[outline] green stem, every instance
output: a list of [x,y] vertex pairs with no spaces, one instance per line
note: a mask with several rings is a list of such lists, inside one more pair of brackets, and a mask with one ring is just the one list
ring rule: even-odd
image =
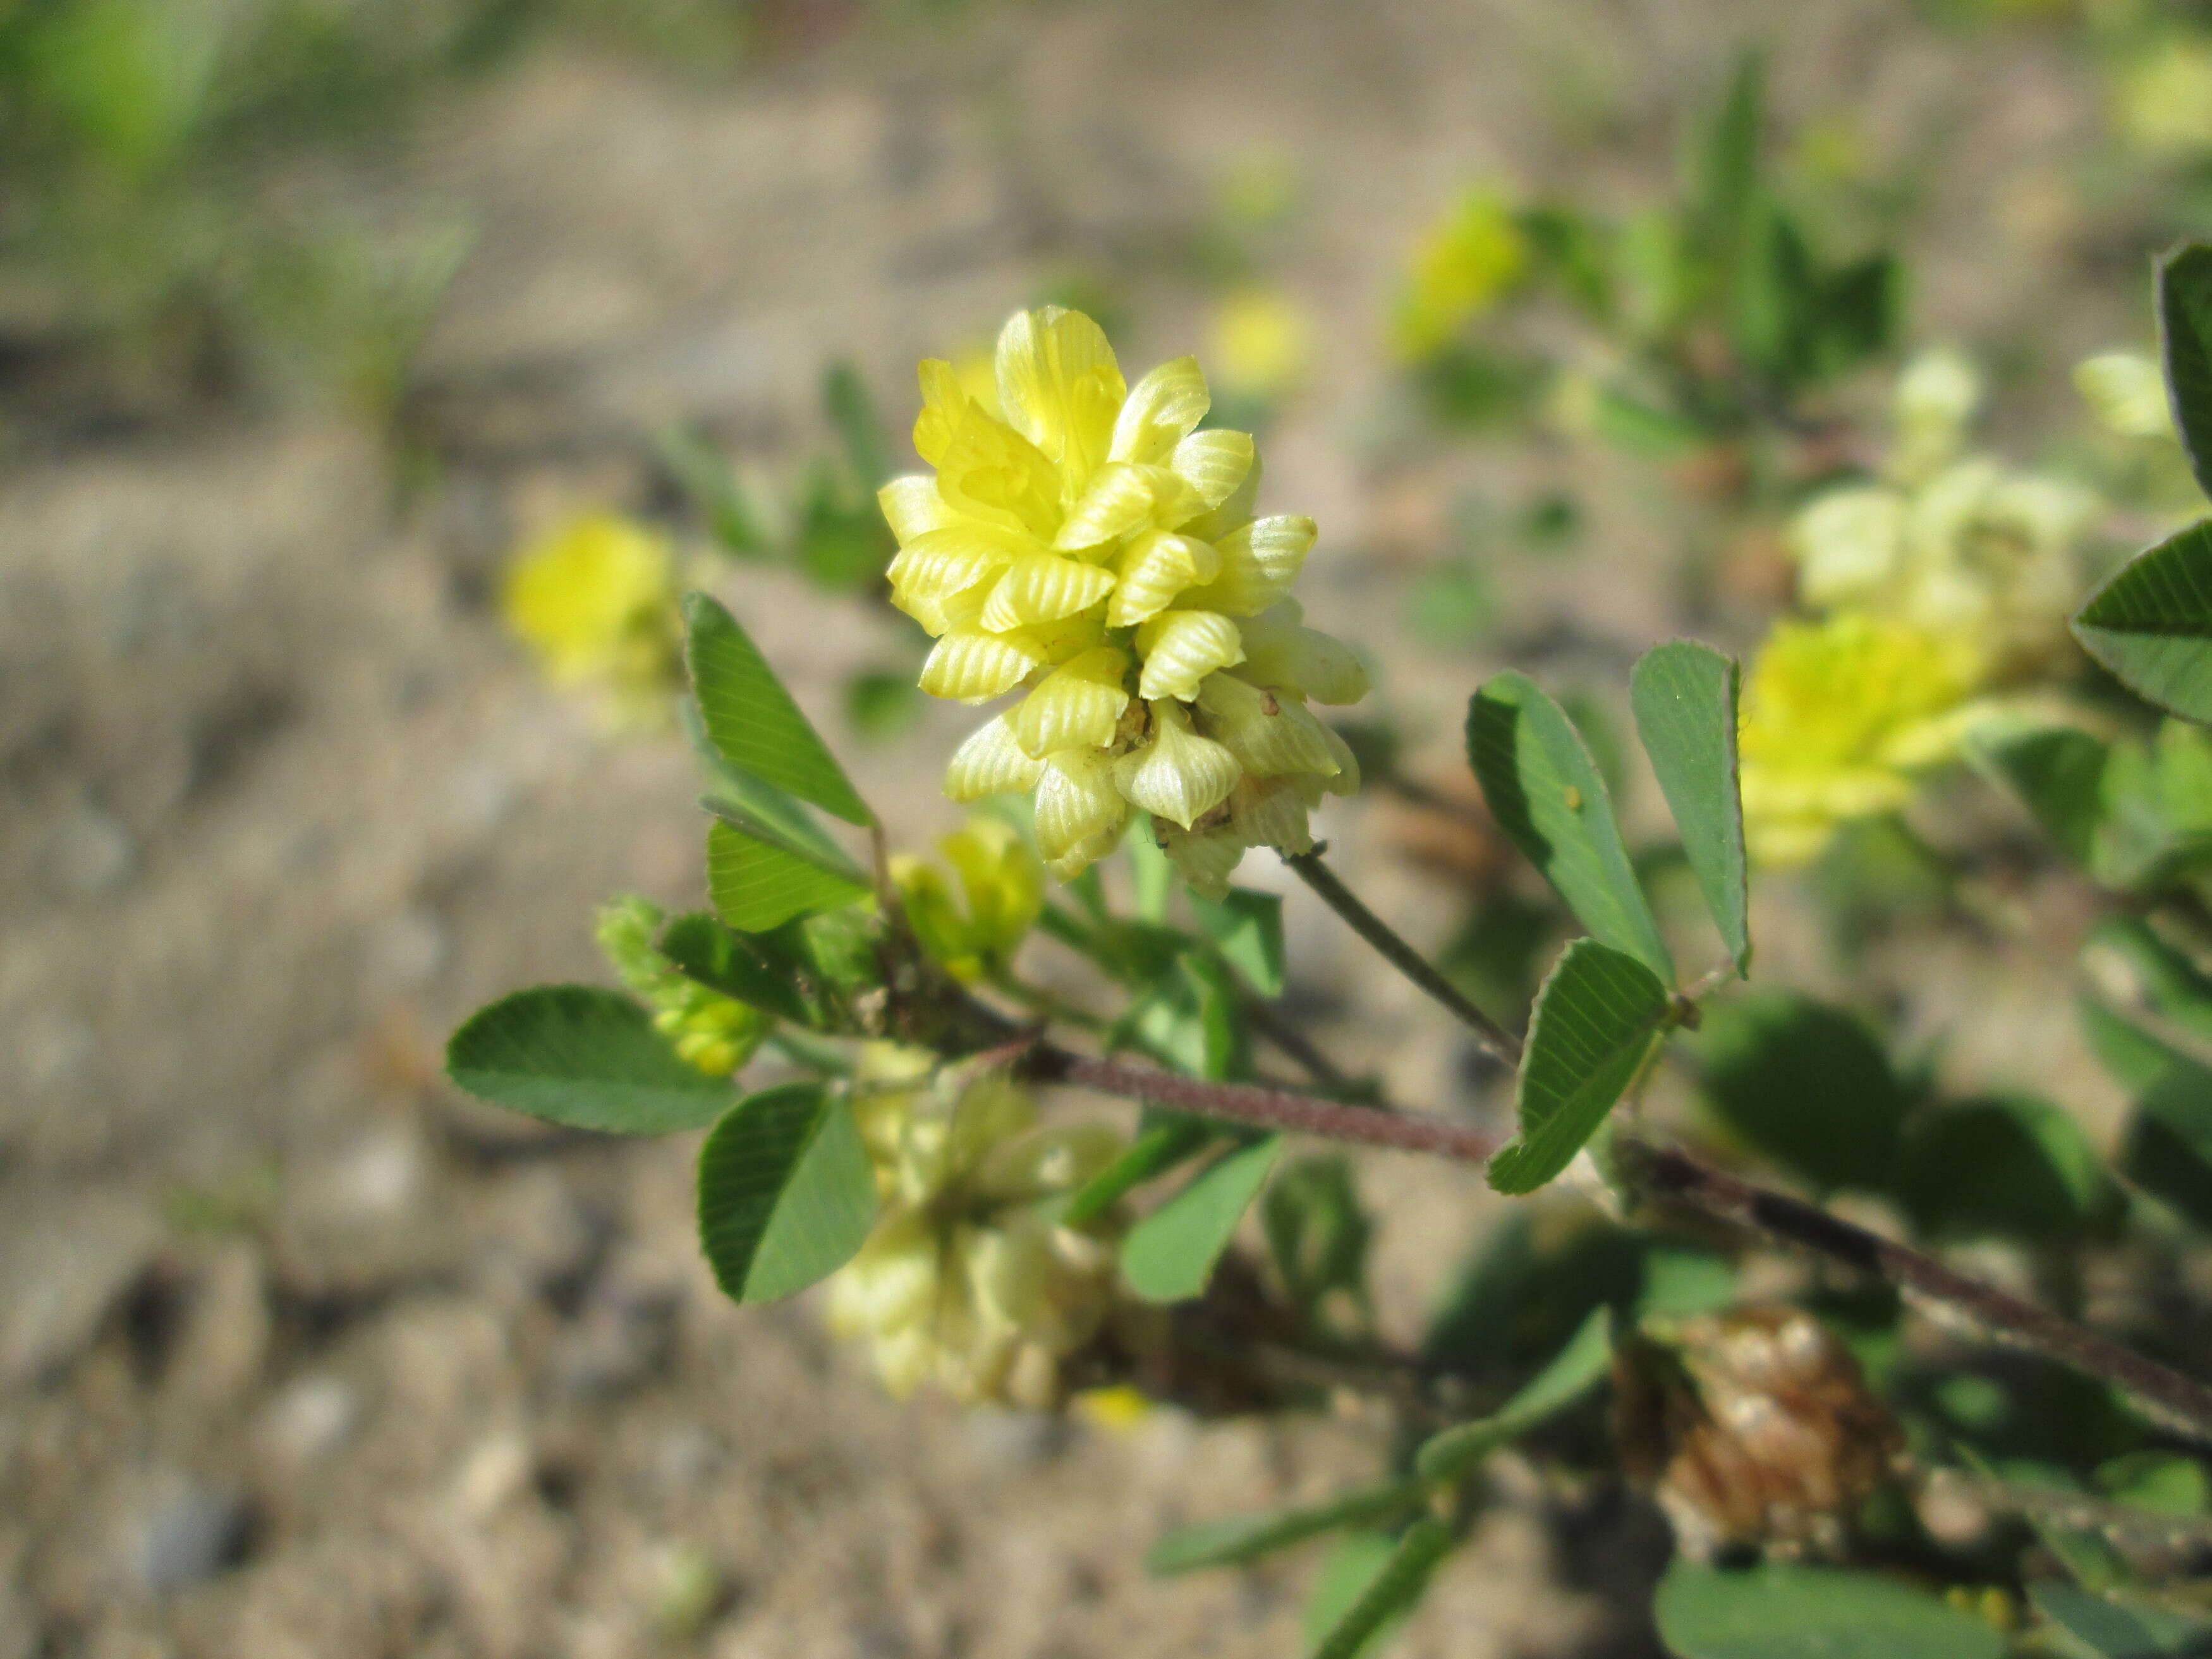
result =
[[1510,1067],[1518,1067],[1522,1043],[1467,998],[1411,945],[1364,905],[1322,860],[1322,847],[1304,854],[1282,854],[1284,862],[1326,903],[1364,939],[1412,982],[1475,1033],[1479,1044]]

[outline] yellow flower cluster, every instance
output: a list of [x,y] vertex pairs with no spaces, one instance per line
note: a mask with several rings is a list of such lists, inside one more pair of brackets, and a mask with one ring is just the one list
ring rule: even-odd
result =
[[1048,1203],[1105,1169],[1126,1144],[1116,1130],[1096,1122],[1041,1127],[1035,1102],[1001,1068],[978,1073],[942,1069],[932,1054],[877,1044],[863,1054],[854,1106],[884,1206],[876,1226],[855,1258],[830,1280],[828,1318],[841,1336],[867,1339],[884,1386],[901,1397],[929,1382],[966,1404],[994,1400],[1043,1410],[1062,1397],[1061,1361],[1097,1335],[1115,1305],[1116,1241],[1110,1229],[1079,1231],[1055,1224]]
[[1416,362],[1431,356],[1450,343],[1465,326],[1510,293],[1526,270],[1530,255],[1527,239],[1509,203],[1493,190],[1472,190],[1462,195],[1446,215],[1425,234],[1416,249],[1394,319],[1395,345],[1404,360]]
[[611,900],[599,913],[596,934],[602,951],[626,986],[653,1009],[654,1028],[671,1039],[679,1057],[709,1075],[730,1076],[741,1068],[769,1032],[769,1019],[753,1007],[704,987],[680,974],[653,944],[665,918],[660,908],[641,896],[628,896]]
[[1763,646],[1744,684],[1739,734],[1741,794],[1747,849],[1755,861],[1771,867],[1799,865],[1818,855],[1844,821],[1898,810],[1911,798],[1912,772],[1953,757],[1963,731],[1982,711],[1970,701],[1979,683],[1982,658],[1966,638],[1892,617],[1847,611],[1819,622],[1783,622]]
[[952,757],[945,787],[955,800],[1034,790],[1037,842],[1049,868],[1068,879],[1115,848],[1136,811],[1151,814],[1161,842],[1199,890],[1218,894],[1246,847],[1310,848],[1307,816],[1325,792],[1350,793],[1358,782],[1351,751],[1306,706],[1356,702],[1368,689],[1364,671],[1347,647],[1304,625],[1289,589],[1316,538],[1310,518],[1253,515],[1260,470],[1249,434],[1198,429],[1211,399],[1194,359],[1170,361],[1128,388],[1102,331],[1084,314],[1048,306],[1011,319],[995,351],[996,411],[969,393],[950,362],[925,361],[915,447],[935,472],[894,478],[879,496],[901,550],[889,568],[894,601],[939,639],[920,677],[922,690],[945,699],[981,704],[1022,688],[1026,695],[972,735]]
[[2124,68],[2112,84],[2112,115],[2118,131],[2136,151],[2154,159],[2185,161],[2212,153],[2212,40],[2176,33]]
[[596,514],[570,522],[528,548],[509,566],[501,598],[501,616],[509,632],[531,648],[549,678],[557,684],[595,687],[607,694],[610,723],[625,727],[665,724],[670,711],[669,696],[681,683],[675,556],[665,537],[635,521],[611,514]]
[[1963,453],[1968,428],[1981,398],[1981,384],[1971,364],[1954,353],[1936,351],[1909,364],[1896,389],[1893,452],[1880,479],[1824,492],[1796,516],[1787,540],[1799,567],[1799,595],[1811,607],[1825,611],[1865,611],[1970,639],[1983,653],[1990,676],[2010,675],[2046,661],[2066,645],[2065,618],[2079,595],[2078,550],[2100,505],[2093,494],[2062,480],[2007,468],[1990,457]]
[[959,896],[939,867],[908,856],[894,856],[889,865],[909,925],[927,953],[965,984],[990,980],[1003,975],[1043,908],[1043,874],[1036,855],[1010,824],[979,815],[938,843],[958,881]]

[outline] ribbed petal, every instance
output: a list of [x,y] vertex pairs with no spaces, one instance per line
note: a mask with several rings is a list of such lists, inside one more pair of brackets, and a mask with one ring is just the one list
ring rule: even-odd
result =
[[1301,626],[1296,602],[1285,600],[1264,615],[1243,623],[1245,667],[1238,677],[1256,684],[1294,691],[1323,704],[1341,705],[1358,702],[1370,688],[1366,672],[1350,648],[1327,635]]
[[1233,532],[1253,520],[1263,465],[1256,452],[1243,483],[1229,498],[1199,517],[1176,526],[1183,533],[1217,544]]
[[1247,772],[1269,777],[1291,773],[1310,773],[1333,777],[1341,767],[1332,748],[1333,733],[1289,694],[1262,690],[1227,674],[1209,675],[1199,690],[1198,704],[1209,718],[1211,733],[1234,754]]
[[1227,897],[1231,876],[1243,856],[1246,846],[1231,830],[1218,830],[1192,834],[1169,825],[1162,827],[1159,845],[1176,866],[1191,889],[1201,896],[1217,901]]
[[1061,478],[1053,462],[1024,436],[984,413],[970,401],[954,424],[939,459],[939,491],[948,505],[962,514],[1009,529],[1048,538],[1059,520],[1061,511]]
[[1002,575],[991,592],[980,620],[986,629],[999,630],[1054,622],[1075,615],[1105,599],[1116,585],[1115,574],[1103,567],[1053,553],[1037,553],[1018,560]]
[[1223,566],[1218,578],[1191,595],[1190,605],[1240,617],[1258,616],[1284,599],[1303,565],[1317,532],[1313,520],[1302,515],[1275,515],[1253,522],[1225,535],[1218,544]]
[[1310,852],[1313,843],[1309,821],[1309,810],[1293,786],[1279,780],[1247,779],[1241,782],[1231,798],[1231,813],[1228,830],[1246,845],[1273,848],[1291,854]]
[[911,435],[916,452],[933,466],[939,466],[971,400],[960,387],[957,374],[951,362],[939,359],[927,359],[919,363],[918,374],[923,404]]
[[1042,763],[1024,753],[1013,736],[1007,715],[1000,714],[977,729],[957,748],[948,765],[944,785],[945,793],[954,801],[971,801],[996,794],[1024,793],[1036,786],[1042,770]]
[[1132,542],[1121,558],[1121,578],[1105,618],[1110,626],[1129,626],[1146,621],[1168,607],[1182,592],[1206,580],[1206,568],[1219,571],[1221,558],[1211,546],[1171,532],[1152,531]]
[[1171,471],[1188,483],[1206,512],[1219,507],[1236,493],[1254,468],[1255,452],[1253,438],[1248,433],[1218,429],[1194,433],[1176,444],[1169,464]]
[[1018,635],[1002,635],[962,629],[945,635],[928,655],[920,678],[921,689],[930,695],[949,700],[972,703],[984,702],[1012,690],[1046,659],[1043,651],[1033,641]]
[[878,491],[878,504],[898,544],[903,548],[928,532],[947,528],[957,522],[957,516],[939,495],[935,477],[931,474],[911,474],[892,478]]
[[1135,641],[1144,664],[1139,694],[1147,700],[1193,697],[1206,674],[1246,659],[1237,624],[1216,612],[1177,610],[1162,612],[1140,625]]
[[1323,725],[1322,728],[1339,769],[1328,778],[1326,787],[1328,793],[1343,796],[1356,794],[1361,787],[1362,775],[1358,758],[1347,743],[1333,729]]
[[909,594],[924,600],[939,600],[998,575],[1037,544],[1032,539],[1002,528],[966,521],[923,532],[916,537],[893,558],[885,574],[896,594]]
[[1080,313],[1049,305],[1012,317],[999,337],[995,361],[1000,401],[1011,423],[1079,483],[1106,458],[1116,414],[1127,392],[1107,337],[1092,319]]
[[[1126,824],[1131,809],[1114,782],[1114,762],[1099,750],[1079,748],[1055,754],[1043,763],[1036,788],[1035,827],[1040,854],[1049,865],[1104,842],[1109,850]],[[1101,854],[1093,851],[1085,862]]]
[[1085,653],[1046,676],[1008,716],[1015,740],[1027,754],[1039,758],[1074,746],[1102,747],[1111,742],[1130,697],[1122,683],[1129,663],[1124,653],[1108,647]]
[[1237,761],[1224,746],[1192,732],[1188,714],[1172,702],[1153,704],[1154,736],[1149,744],[1119,758],[1114,774],[1121,793],[1139,808],[1187,829],[1226,799],[1242,775]]
[[1109,456],[1116,462],[1156,463],[1166,459],[1182,440],[1193,431],[1210,407],[1210,393],[1196,358],[1185,356],[1161,364],[1146,375],[1131,390],[1115,420]]

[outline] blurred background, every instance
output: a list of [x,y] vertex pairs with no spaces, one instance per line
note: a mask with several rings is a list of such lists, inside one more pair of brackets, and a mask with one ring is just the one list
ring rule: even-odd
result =
[[[730,601],[908,842],[955,824],[936,779],[972,716],[911,695],[921,635],[883,603],[873,485],[911,461],[917,357],[972,358],[1013,307],[1054,299],[1099,317],[1131,371],[1195,349],[1225,417],[1261,434],[1269,509],[1316,517],[1308,613],[1370,656],[1379,690],[1356,714],[1376,784],[1324,826],[1362,890],[1476,988],[1522,993],[1550,922],[1510,884],[1455,756],[1468,691],[1506,662],[1586,693],[1596,731],[1643,647],[1680,631],[1745,647],[1791,592],[1784,527],[1812,483],[1879,453],[1896,368],[1923,347],[1955,345],[1979,364],[1991,444],[2100,491],[2112,548],[2170,514],[2178,470],[2081,398],[2076,362],[2149,348],[2148,255],[2212,224],[2212,14],[2153,0],[1842,0],[1788,9],[1719,0],[0,0],[0,1659],[200,1656],[1243,1656],[1296,1647],[1301,1581],[1291,1567],[1147,1583],[1137,1558],[1168,1523],[1334,1490],[1366,1455],[1362,1420],[1060,1422],[889,1401],[806,1304],[738,1314],[696,1260],[687,1145],[587,1143],[470,1106],[438,1074],[444,1034],[477,1002],[529,981],[599,979],[592,907],[620,888],[696,904],[702,830],[684,744],[603,672],[556,684],[559,645],[506,600],[517,558],[629,526]],[[2121,1102],[2063,1019],[2066,951],[2021,928],[1916,933],[1910,872],[1880,850],[1761,889],[1763,969],[1892,1012],[1957,1087],[2037,1086],[2096,1121]],[[1665,1550],[1638,1511],[1531,1490],[1492,1510],[1399,1643],[1407,1655],[1650,1652],[1638,1607]],[[1415,1101],[1496,1121],[1510,1103],[1439,1018],[1352,952],[1302,892],[1290,899],[1295,1006],[1340,1058]],[[1748,376],[1699,308],[1696,229],[1734,133],[1819,304]],[[1475,1182],[1401,1160],[1371,1168],[1384,1326],[1417,1334],[1431,1285],[1496,1219]],[[1631,823],[1664,826],[1656,790],[1628,780]]]

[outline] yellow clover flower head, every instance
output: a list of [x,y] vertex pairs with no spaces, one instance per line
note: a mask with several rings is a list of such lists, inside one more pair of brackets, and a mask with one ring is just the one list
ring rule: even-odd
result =
[[680,646],[674,552],[665,536],[634,520],[604,512],[573,520],[524,550],[507,572],[501,599],[501,614],[508,631],[529,647],[556,685],[593,685],[611,694],[610,714],[617,725],[655,724],[668,717],[667,695],[680,683]]
[[1122,1136],[1102,1122],[1041,1127],[1035,1102],[1001,1067],[978,1073],[951,1067],[929,1075],[935,1057],[881,1044],[863,1054],[855,1104],[883,1203],[878,1223],[857,1256],[830,1280],[828,1318],[839,1334],[868,1340],[884,1385],[898,1396],[932,1383],[966,1404],[994,1400],[1042,1410],[1060,1400],[1062,1361],[1098,1334],[1115,1304],[1116,1241],[1112,1228],[1077,1231],[1056,1224],[1048,1202],[1096,1176],[1123,1150]]
[[908,920],[926,951],[964,983],[989,980],[1010,969],[1013,956],[1042,911],[1044,873],[1036,855],[1016,830],[1000,820],[978,816],[937,843],[958,881],[959,895],[939,867],[908,856],[893,857],[890,869],[902,896]]
[[1755,861],[1774,868],[1805,863],[1820,854],[1842,823],[1897,810],[1910,798],[1914,772],[1953,758],[1964,730],[1981,712],[1970,700],[1982,677],[1982,654],[1967,636],[1860,612],[1844,612],[1823,621],[1779,623],[1753,661],[1744,688],[1739,734],[1742,805],[1747,848]]
[[2141,154],[2162,160],[2185,160],[2212,152],[2212,43],[2177,33],[2124,70],[2114,87],[2114,113],[2120,133]]
[[1863,610],[1941,632],[1970,635],[1986,644],[1985,668],[2004,675],[2039,664],[2065,647],[2065,621],[2079,594],[2079,549],[2100,507],[2094,494],[2063,479],[2007,467],[1988,456],[1960,453],[1981,393],[1979,378],[1963,358],[1939,351],[1917,358],[1901,375],[1894,404],[1895,441],[1881,477],[1867,483],[1842,485],[1818,495],[1792,519],[1784,540],[1799,568],[1799,594],[1807,605],[1821,611]]
[[2088,358],[2077,364],[2073,373],[2074,384],[2097,418],[2111,431],[2131,438],[2172,438],[2177,434],[2162,369],[2155,360],[2140,352],[2116,351]]
[[770,1019],[754,1008],[682,975],[653,942],[665,917],[659,908],[641,896],[619,896],[600,908],[596,933],[601,950],[627,988],[652,1007],[654,1027],[671,1040],[680,1058],[709,1075],[729,1076],[742,1067],[768,1034]]
[[1529,252],[1527,239],[1508,201],[1493,189],[1468,190],[1424,236],[1416,249],[1395,318],[1395,346],[1405,361],[1419,362],[1444,349],[1468,323],[1491,309],[1514,288],[1528,268]]
[[1346,647],[1307,627],[1289,590],[1316,535],[1312,520],[1294,514],[1255,518],[1259,463],[1249,433],[1198,429],[1211,398],[1194,358],[1174,359],[1127,387],[1102,330],[1083,313],[1050,306],[1012,317],[996,348],[997,414],[965,392],[951,363],[924,361],[915,447],[935,471],[891,480],[879,498],[902,550],[889,568],[894,601],[938,638],[919,682],[933,696],[978,705],[1020,689],[1025,695],[963,743],[948,768],[945,792],[957,801],[1034,790],[1037,840],[1048,869],[1067,880],[1115,848],[1136,811],[1150,814],[1162,843],[1200,890],[1218,894],[1246,847],[1310,848],[1307,814],[1325,793],[1351,793],[1358,784],[1352,752],[1306,706],[1354,702],[1367,690],[1365,672]]

